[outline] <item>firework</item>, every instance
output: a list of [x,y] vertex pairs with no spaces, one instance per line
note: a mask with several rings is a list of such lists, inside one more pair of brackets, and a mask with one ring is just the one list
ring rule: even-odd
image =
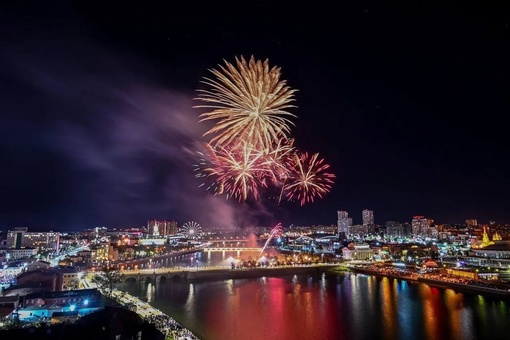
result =
[[[213,192],[215,196],[220,195],[224,192],[223,184],[214,177],[217,170],[214,170],[214,165],[213,161],[216,153],[214,149],[210,144],[204,144],[204,151],[197,151],[198,161],[195,165],[195,177],[202,179],[203,182],[198,187],[205,187],[206,191]],[[208,180],[213,177],[212,181]]]
[[275,186],[279,187],[283,185],[289,176],[290,172],[291,162],[296,149],[293,147],[294,139],[281,139],[269,150],[267,149],[262,152],[264,160],[263,164],[268,169],[265,173],[267,177]]
[[240,201],[245,201],[250,195],[256,200],[260,198],[259,191],[259,187],[266,185],[262,178],[266,177],[269,170],[264,164],[263,154],[254,149],[248,143],[241,143],[225,147],[220,146],[214,147],[207,143],[208,154],[210,166],[202,169],[200,173],[202,177],[214,177],[214,182],[212,186],[217,194],[221,194],[226,191],[228,196],[236,197]]
[[300,154],[296,152],[293,156],[294,165],[292,168],[289,180],[281,190],[286,193],[287,199],[291,200],[295,199],[300,201],[301,206],[308,202],[313,202],[316,196],[321,198],[327,193],[329,192],[334,182],[335,175],[326,171],[330,166],[325,163],[323,159],[319,159],[319,154],[317,153],[310,156],[307,152]]
[[242,57],[236,59],[236,66],[226,61],[224,66],[220,66],[219,70],[213,69],[209,70],[217,79],[204,78],[203,83],[212,88],[208,90],[200,90],[197,99],[206,103],[195,107],[213,110],[200,115],[201,121],[212,120],[217,120],[216,124],[203,135],[213,135],[210,142],[216,146],[228,144],[241,140],[260,150],[270,149],[275,142],[283,137],[288,137],[292,123],[289,118],[296,116],[286,110],[295,107],[293,104],[295,91],[286,85],[286,81],[280,80],[281,73],[278,67],[270,67],[267,59],[263,62],[252,57],[247,61]]
[[292,123],[290,119],[296,116],[286,110],[294,107],[294,90],[287,86],[285,81],[280,80],[281,73],[278,67],[270,68],[267,59],[263,62],[252,57],[247,61],[242,57],[235,59],[236,63],[232,64],[225,61],[225,66],[210,70],[215,79],[204,78],[203,83],[209,86],[209,90],[200,90],[197,99],[205,103],[194,108],[204,108],[210,110],[199,116],[201,122],[211,120],[216,124],[203,135],[211,135],[210,142],[205,145],[205,151],[198,153],[200,159],[196,168],[196,177],[203,179],[208,191],[213,191],[215,195],[226,194],[227,198],[234,197],[241,201],[245,201],[250,198],[260,199],[262,188],[266,188],[270,185],[280,190],[279,203],[284,197],[290,200],[298,200],[303,205],[329,192],[333,183],[334,175],[325,171],[330,167],[317,154],[299,153],[294,149],[294,140],[289,136]]
[[276,237],[280,236],[283,232],[283,228],[281,224],[282,223],[278,223],[271,231],[268,238],[260,252],[259,256],[261,256],[271,240],[275,237]]

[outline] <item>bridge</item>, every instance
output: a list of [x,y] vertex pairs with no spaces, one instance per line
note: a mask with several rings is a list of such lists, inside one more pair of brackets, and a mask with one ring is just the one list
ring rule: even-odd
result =
[[214,266],[192,267],[183,267],[133,270],[122,270],[121,282],[131,281],[159,283],[167,280],[178,281],[182,280],[225,279],[236,279],[256,277],[285,275],[290,274],[317,273],[321,273],[338,266],[338,264],[320,263],[322,264],[300,265],[293,265],[273,267],[260,267],[252,268],[232,269],[231,266]]
[[259,252],[264,248],[256,247],[210,247],[204,247],[203,250],[205,252],[216,252],[231,251],[240,252],[244,251],[255,252]]
[[121,281],[141,281],[156,282],[163,281],[167,279],[177,280],[186,279],[189,272],[205,271],[218,270],[224,270],[230,268],[230,266],[204,266],[202,267],[180,267],[151,269],[124,270],[120,271],[121,275]]

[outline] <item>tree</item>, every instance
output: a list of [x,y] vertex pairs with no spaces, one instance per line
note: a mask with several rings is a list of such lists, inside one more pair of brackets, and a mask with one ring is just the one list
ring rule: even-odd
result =
[[117,284],[121,282],[122,275],[119,270],[111,268],[103,268],[103,270],[99,272],[93,277],[92,282],[96,284],[100,291],[104,293],[107,297],[111,297],[114,290]]

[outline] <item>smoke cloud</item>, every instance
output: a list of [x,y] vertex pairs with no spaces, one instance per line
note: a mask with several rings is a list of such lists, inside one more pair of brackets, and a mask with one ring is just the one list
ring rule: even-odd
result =
[[[68,46],[64,50],[45,45],[44,49],[11,50],[3,56],[8,66],[3,70],[11,81],[24,88],[28,100],[32,100],[33,104],[17,105],[11,100],[11,126],[21,125],[27,148],[36,148],[48,156],[36,163],[42,178],[51,178],[48,186],[41,185],[38,194],[30,199],[43,199],[47,196],[57,196],[55,205],[45,208],[45,214],[60,214],[60,217],[47,219],[66,226],[93,227],[99,225],[125,227],[141,226],[151,219],[176,220],[180,223],[196,221],[203,227],[241,227],[257,225],[261,218],[271,218],[271,213],[260,204],[247,205],[205,192],[193,171],[194,153],[207,127],[198,121],[198,112],[192,109],[194,93],[191,89],[176,89],[175,81],[170,81],[174,88],[168,88],[164,81],[153,79],[139,61],[129,61],[93,46]],[[12,130],[7,138],[16,138]],[[48,175],[53,171],[59,179]]]

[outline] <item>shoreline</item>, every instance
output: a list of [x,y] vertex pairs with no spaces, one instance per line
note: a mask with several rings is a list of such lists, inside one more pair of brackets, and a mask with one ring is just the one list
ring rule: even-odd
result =
[[111,298],[124,307],[128,307],[130,305],[135,305],[136,309],[135,312],[144,320],[154,325],[164,336],[166,340],[200,340],[195,334],[183,326],[170,316],[153,306],[149,303],[144,301],[139,298],[132,295],[127,292],[116,289],[112,293]]
[[[133,303],[143,308],[140,311],[137,307],[136,313],[144,320],[153,323],[165,336],[165,340],[201,340],[194,333],[183,326],[171,316],[154,307],[149,303],[120,289],[115,289],[111,297],[118,303],[125,307]],[[290,274],[296,274],[300,275],[307,274],[314,274],[337,270],[338,266],[330,264],[322,264],[313,266],[297,266],[277,268],[281,270],[272,270],[267,268],[241,269],[235,269],[221,270],[210,273],[204,277],[199,277],[193,276],[186,279],[193,281],[208,281],[237,279],[246,279],[262,277],[266,276],[271,277],[275,277],[286,276]],[[183,335],[169,334],[169,329],[163,330],[159,329],[158,325],[151,319],[152,315],[157,322],[158,316],[163,316],[168,319],[174,324],[179,326],[181,330],[186,334]],[[147,313],[142,313],[144,311]]]
[[104,297],[114,301],[121,306],[136,313],[143,321],[153,324],[159,332],[163,335],[165,340],[201,340],[196,335],[178,322],[172,317],[139,298],[130,294],[126,291],[115,288],[109,296],[100,290],[101,289],[94,284],[89,284],[85,278],[84,281],[87,287],[92,287],[98,289]]
[[446,281],[420,277],[415,277],[408,275],[400,275],[388,273],[382,273],[375,270],[360,268],[350,268],[352,272],[366,274],[381,277],[385,277],[404,280],[412,283],[425,284],[439,288],[446,289],[452,289],[458,292],[473,294],[480,294],[485,296],[489,296],[503,298],[510,298],[510,291],[502,289],[493,288]]
[[[442,289],[452,289],[457,292],[471,294],[479,294],[485,296],[501,298],[510,298],[510,291],[506,290],[465,284],[420,277],[412,275],[385,273],[370,269],[339,266],[327,266],[320,268],[324,271],[332,273],[355,273],[365,274],[378,277],[384,277],[402,280],[406,281],[412,284],[424,284],[436,287]],[[116,289],[113,295],[114,299],[119,303],[125,306],[127,303],[121,300],[119,296],[127,297],[132,301],[136,301],[136,304],[150,313],[145,315],[140,311],[136,311],[142,319],[152,323],[165,335],[165,340],[173,339],[178,340],[200,340],[195,334],[180,324],[172,317],[137,297],[133,296],[127,292],[122,290]],[[270,272],[263,270],[240,270],[236,272],[245,272],[238,277],[232,277],[226,274],[233,271],[223,271],[221,275],[211,277],[201,280],[205,281],[216,280],[241,279],[269,276],[276,277],[289,274],[292,268],[285,268],[288,270],[280,271],[271,271],[273,275],[268,275]],[[179,327],[181,331],[179,335],[169,332],[170,328],[163,330],[160,329],[155,321],[150,319],[151,315],[157,320],[158,316],[162,316]],[[297,274],[304,274],[317,272],[317,268],[309,267],[298,267]]]

